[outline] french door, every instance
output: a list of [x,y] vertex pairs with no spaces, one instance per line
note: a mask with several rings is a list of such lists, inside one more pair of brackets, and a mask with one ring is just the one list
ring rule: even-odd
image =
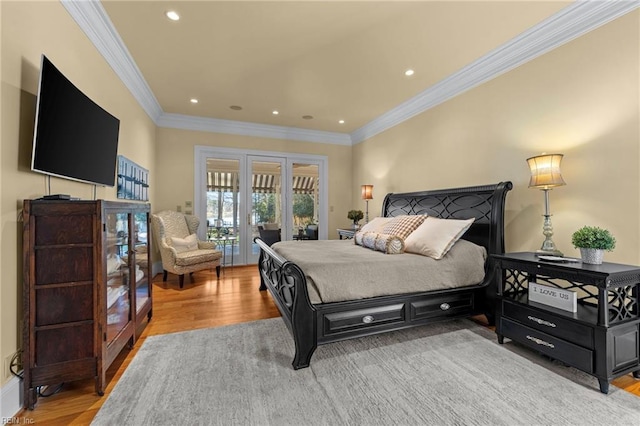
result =
[[195,148],[194,212],[201,220],[200,236],[215,242],[224,253],[224,264],[252,264],[258,262],[259,250],[253,239],[261,234],[259,228],[267,229],[280,240],[327,238],[328,195],[326,189],[327,158],[322,156],[240,150],[199,146]]

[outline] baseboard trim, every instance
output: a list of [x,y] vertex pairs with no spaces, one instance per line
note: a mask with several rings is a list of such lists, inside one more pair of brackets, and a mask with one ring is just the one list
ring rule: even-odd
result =
[[23,381],[19,378],[14,376],[0,388],[0,417],[4,424],[11,424],[9,420],[15,417],[21,410],[23,405],[22,396],[23,395],[22,386]]
[[152,262],[152,276],[154,276],[158,274],[163,272],[162,261]]

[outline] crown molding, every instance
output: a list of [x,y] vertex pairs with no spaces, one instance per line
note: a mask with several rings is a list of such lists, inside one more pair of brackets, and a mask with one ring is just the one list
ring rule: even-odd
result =
[[159,103],[115,28],[100,1],[60,0],[63,5],[72,17],[119,77],[151,119],[155,122],[163,111]]
[[383,114],[350,134],[287,127],[164,113],[158,102],[99,0],[80,1],[76,0],[59,0],[103,56],[157,126],[201,131],[344,145],[352,145],[366,140],[460,94],[511,70],[619,17],[640,7],[640,0],[578,0],[555,14],[403,103]]
[[638,8],[640,4],[639,0],[613,0],[601,1],[579,0],[555,14],[461,69],[415,96],[392,109],[351,133],[351,138],[354,144],[362,142],[460,94],[511,70],[617,18]]
[[347,133],[330,132],[289,127],[220,119],[193,116],[169,113],[162,113],[156,122],[159,127],[171,128],[219,133],[290,140],[319,143],[323,143],[343,145],[353,145],[350,137]]

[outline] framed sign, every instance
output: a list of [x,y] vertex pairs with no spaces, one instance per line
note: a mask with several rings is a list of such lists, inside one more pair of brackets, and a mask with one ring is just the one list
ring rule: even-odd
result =
[[535,282],[529,282],[528,293],[529,301],[537,302],[572,312],[577,312],[577,293],[572,291],[539,284]]
[[148,201],[149,197],[148,190],[149,186],[148,182],[148,170],[142,167],[123,156],[119,154],[118,159],[117,186],[117,198],[121,199],[143,201]]

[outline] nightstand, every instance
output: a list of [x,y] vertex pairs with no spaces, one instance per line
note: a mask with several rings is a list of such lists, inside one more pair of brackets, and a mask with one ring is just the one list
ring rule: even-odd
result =
[[[499,343],[503,343],[505,337],[592,375],[598,379],[601,392],[608,393],[610,379],[633,372],[634,378],[640,378],[640,267],[605,262],[601,266],[581,263],[557,263],[540,260],[534,253],[508,253],[503,255],[491,255],[499,278],[496,320],[496,331]],[[572,312],[528,300],[528,287],[530,282],[546,285],[552,288],[563,288],[577,293],[577,312]]]
[[344,238],[345,239],[352,239],[356,231],[352,229],[350,229],[338,228],[337,231],[341,240]]

